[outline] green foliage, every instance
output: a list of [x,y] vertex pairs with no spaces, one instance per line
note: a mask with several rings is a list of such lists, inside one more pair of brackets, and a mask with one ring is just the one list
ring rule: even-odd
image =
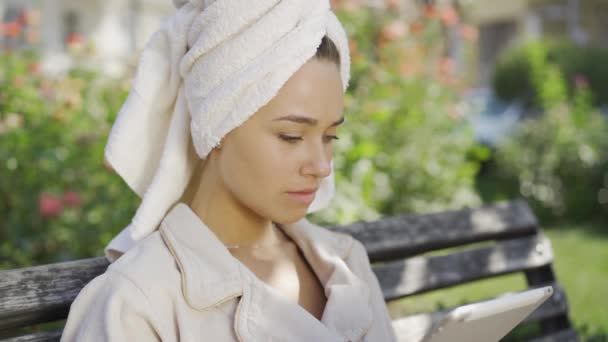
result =
[[493,87],[497,95],[506,100],[513,100],[518,99],[523,100],[532,105],[543,106],[539,101],[538,87],[534,86],[534,71],[539,69],[534,65],[535,59],[531,55],[541,53],[545,55],[537,57],[547,61],[567,79],[566,90],[570,97],[574,96],[576,88],[576,83],[588,83],[589,89],[592,95],[594,104],[608,104],[608,64],[604,61],[608,60],[608,49],[593,47],[583,47],[577,46],[570,42],[554,41],[532,41],[509,50],[500,57],[495,70],[493,81]]
[[604,217],[608,211],[608,140],[605,136],[608,132],[608,121],[592,106],[592,91],[583,83],[574,88],[571,99],[567,94],[567,84],[558,67],[551,60],[541,44],[527,50],[528,65],[530,69],[531,81],[537,95],[537,102],[545,113],[538,119],[524,122],[517,133],[506,143],[499,147],[496,154],[496,168],[506,187],[502,190],[514,197],[518,192],[531,201],[537,211],[543,218],[550,219],[565,217],[575,220],[587,220]]
[[[335,151],[337,193],[330,208],[316,214],[312,219],[333,223],[346,223],[361,219],[372,219],[384,214],[427,211],[480,204],[474,188],[474,180],[480,161],[487,157],[487,151],[474,142],[472,132],[455,106],[461,86],[442,53],[442,27],[436,18],[429,18],[419,33],[404,37],[398,19],[391,13],[362,9],[340,14],[351,39],[352,75],[351,87],[346,96],[346,123],[341,130]],[[113,235],[129,223],[139,201],[119,177],[103,165],[103,150],[112,123],[129,89],[125,80],[110,80],[97,73],[80,67],[58,79],[50,79],[35,72],[38,61],[35,55],[19,53],[1,55],[0,121],[5,128],[0,135],[0,197],[0,268],[14,267],[87,257],[98,254]]]
[[341,20],[351,35],[352,75],[353,81],[346,96],[345,104],[346,122],[340,133],[335,152],[336,181],[337,193],[331,207],[315,215],[314,219],[326,223],[344,223],[406,212],[425,212],[457,207],[480,205],[480,200],[476,193],[474,181],[481,161],[488,157],[488,151],[474,142],[472,131],[455,105],[459,100],[459,91],[462,86],[455,75],[441,65],[448,64],[442,53],[442,29],[435,19],[428,18],[422,24],[422,31],[397,37],[388,28],[399,20],[391,13],[366,10],[339,12]]
[[116,175],[103,166],[103,150],[110,125],[126,95],[126,84],[117,80],[108,80],[93,72],[81,69],[73,70],[70,74],[58,79],[51,79],[38,73],[38,57],[30,52],[0,53],[0,218],[0,269],[86,257],[98,253],[111,236],[128,223],[137,199]]

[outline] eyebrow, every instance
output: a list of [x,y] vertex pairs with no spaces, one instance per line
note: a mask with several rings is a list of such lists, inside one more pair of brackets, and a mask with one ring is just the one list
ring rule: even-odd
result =
[[[289,115],[274,119],[273,121],[282,121],[282,120],[305,124],[312,126],[316,126],[318,122],[318,120],[309,117],[292,114],[289,114]],[[345,121],[345,117],[343,115],[339,120],[333,123],[332,123],[330,127],[334,127],[339,125],[343,123]]]

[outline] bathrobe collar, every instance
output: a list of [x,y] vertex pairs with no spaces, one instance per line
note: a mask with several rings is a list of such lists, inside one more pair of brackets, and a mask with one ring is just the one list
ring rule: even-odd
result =
[[233,256],[217,237],[187,205],[180,202],[175,205],[161,222],[160,233],[177,262],[182,278],[182,292],[187,303],[196,310],[207,310],[228,300],[241,296],[234,323],[236,333],[243,341],[266,340],[296,340],[337,341],[358,340],[370,327],[372,320],[368,286],[350,270],[345,261],[350,252],[353,241],[349,236],[340,236],[310,222],[305,218],[293,224],[282,225],[284,231],[297,245],[323,285],[327,301],[321,322],[299,305],[288,300],[277,291],[256,277],[252,272]]

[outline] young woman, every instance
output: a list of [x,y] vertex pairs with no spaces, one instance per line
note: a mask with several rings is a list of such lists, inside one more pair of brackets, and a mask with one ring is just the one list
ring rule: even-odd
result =
[[[152,181],[139,180],[144,186],[138,187],[137,178],[129,174],[132,161],[113,154],[111,147],[106,150],[107,158],[130,186],[144,198],[132,225],[115,238],[105,252],[112,262],[107,271],[86,285],[73,303],[61,341],[394,341],[391,323],[378,282],[371,270],[368,257],[362,244],[348,235],[334,233],[307,220],[304,215],[327,205],[333,193],[333,142],[344,119],[343,100],[349,65],[347,45],[331,26],[337,23],[326,1],[303,0],[293,12],[286,8],[281,14],[298,13],[302,19],[286,25],[290,34],[307,20],[312,24],[323,12],[327,17],[321,39],[309,32],[314,50],[285,79],[268,80],[262,71],[254,82],[279,85],[278,90],[255,94],[267,99],[243,120],[231,120],[233,126],[206,152],[197,141],[209,129],[177,129],[191,126],[178,121],[180,110],[194,122],[212,125],[213,119],[207,114],[197,119],[196,97],[212,98],[218,89],[201,94],[185,88],[200,89],[200,83],[214,78],[197,77],[193,82],[182,67],[182,82],[177,82],[177,100],[167,107],[173,112]],[[202,42],[190,30],[197,25],[213,33],[213,25],[199,25],[195,18],[214,10],[214,4],[198,3],[181,4],[173,22],[182,24],[194,41],[187,44],[186,55]],[[134,86],[138,99],[128,99],[121,116],[146,106],[137,104],[148,82],[140,64]],[[287,1],[259,1],[270,4],[255,18],[258,25]],[[149,208],[161,208],[171,194],[179,194],[164,211]],[[317,2],[322,12],[306,11],[305,6]],[[174,26],[163,37],[180,36]],[[113,127],[109,147],[121,130]],[[160,216],[160,221],[149,224],[146,220],[155,215]],[[176,141],[187,141],[186,148],[176,148]],[[226,14],[227,7],[217,7],[216,12]],[[162,192],[163,187],[178,188],[172,192]],[[129,127],[120,116],[116,123]],[[205,113],[214,113],[213,108],[207,105]],[[132,158],[137,158],[137,148],[133,147]],[[141,64],[152,58],[144,54]],[[235,101],[247,97],[245,91]],[[277,63],[277,68],[289,69]]]

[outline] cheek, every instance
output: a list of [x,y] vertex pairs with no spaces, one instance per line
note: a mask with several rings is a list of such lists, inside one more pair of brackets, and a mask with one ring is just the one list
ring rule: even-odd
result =
[[286,191],[290,184],[287,176],[293,171],[290,168],[289,156],[283,143],[276,137],[271,135],[252,141],[244,141],[240,144],[230,151],[230,155],[226,158],[222,172],[226,176],[225,183],[230,187],[233,192],[241,194],[241,197],[248,197],[252,195],[257,198],[260,198],[260,194],[271,195],[282,191]]

